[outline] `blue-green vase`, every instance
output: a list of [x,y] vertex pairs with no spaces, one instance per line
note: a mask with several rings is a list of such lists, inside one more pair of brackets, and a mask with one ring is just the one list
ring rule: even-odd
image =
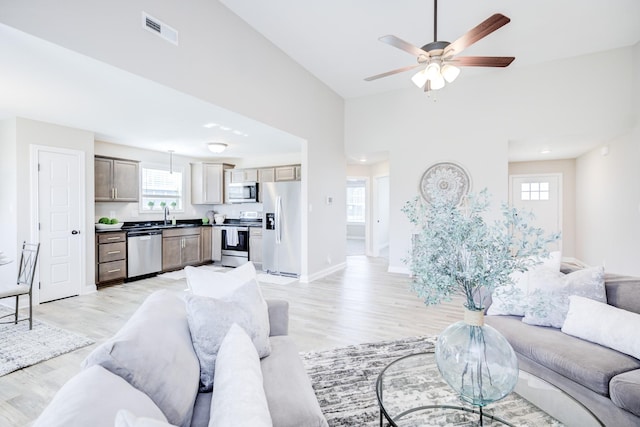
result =
[[460,396],[463,400],[473,405],[482,407],[503,398],[513,391],[518,379],[518,363],[516,355],[508,341],[496,329],[484,324],[483,310],[467,310],[464,321],[460,321],[449,326],[438,337],[435,351],[437,366],[443,378]]

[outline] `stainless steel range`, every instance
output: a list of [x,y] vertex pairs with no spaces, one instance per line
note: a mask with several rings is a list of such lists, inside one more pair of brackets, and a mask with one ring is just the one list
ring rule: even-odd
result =
[[221,255],[222,253],[221,263],[223,266],[236,267],[248,262],[249,254],[249,226],[261,226],[262,223],[258,216],[258,212],[240,212],[240,219],[227,219],[222,227],[221,240]]

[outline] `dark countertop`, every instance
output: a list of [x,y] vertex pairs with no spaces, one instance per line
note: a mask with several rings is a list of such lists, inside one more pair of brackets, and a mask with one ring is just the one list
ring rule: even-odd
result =
[[165,225],[163,221],[148,221],[126,222],[125,221],[121,229],[115,229],[95,230],[96,233],[137,231],[145,231],[163,229],[168,229],[207,226],[221,227],[226,226],[235,226],[239,227],[243,226],[250,227],[262,227],[262,222],[253,220],[251,221],[246,221],[234,219],[228,219],[222,224],[210,224],[212,223],[203,224],[201,219],[190,219],[188,220],[177,220],[175,225],[171,224],[171,222]]

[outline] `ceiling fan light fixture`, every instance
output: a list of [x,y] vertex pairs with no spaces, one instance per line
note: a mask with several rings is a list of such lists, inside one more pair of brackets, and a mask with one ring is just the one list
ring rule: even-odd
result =
[[441,69],[441,73],[444,78],[448,83],[452,83],[458,76],[460,73],[460,68],[450,64],[445,64]]
[[225,151],[228,145],[225,143],[217,142],[213,142],[207,144],[210,151],[217,154],[221,153]]
[[423,88],[426,83],[428,79],[425,68],[415,74],[411,79],[415,85],[419,88]]
[[427,65],[425,72],[427,79],[432,80],[438,78],[439,75],[440,77],[440,65],[436,62],[432,62]]
[[442,89],[445,85],[445,80],[441,74],[439,74],[435,77],[430,79],[430,85],[432,90],[437,90]]

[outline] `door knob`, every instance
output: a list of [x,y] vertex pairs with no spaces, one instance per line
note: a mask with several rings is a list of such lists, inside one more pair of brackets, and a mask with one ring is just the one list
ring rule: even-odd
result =
[[80,234],[80,231],[78,230],[73,230],[72,229],[71,234],[74,235]]

